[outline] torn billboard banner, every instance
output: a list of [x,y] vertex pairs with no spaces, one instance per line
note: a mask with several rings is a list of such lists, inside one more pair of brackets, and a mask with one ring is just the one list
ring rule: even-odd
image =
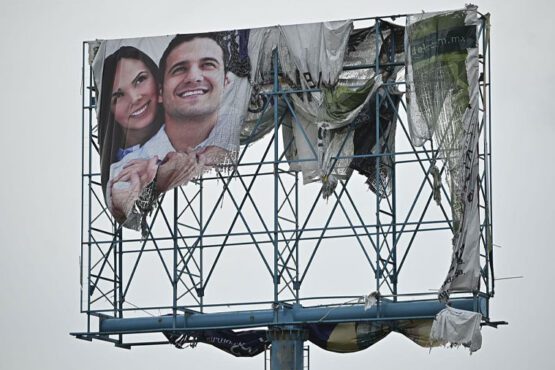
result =
[[451,291],[472,291],[478,288],[480,272],[479,257],[478,166],[478,150],[477,146],[479,134],[478,114],[479,96],[478,76],[479,72],[477,36],[477,27],[479,23],[475,5],[462,10],[447,12],[420,14],[407,17],[407,25],[405,35],[407,99],[407,113],[412,143],[417,146],[422,146],[426,140],[434,140],[442,156],[446,162],[453,222],[453,249],[452,260],[448,275],[440,290],[440,298],[446,300]]
[[329,323],[307,324],[306,328],[309,334],[309,340],[314,344],[325,350],[341,353],[348,353],[361,351],[372,346],[387,336],[392,332],[396,332],[403,335],[408,338],[419,346],[428,348],[440,345],[438,341],[431,339],[430,334],[433,320],[429,319],[422,319],[420,320],[397,320],[375,321],[365,321],[334,323]]
[[[316,323],[303,325],[309,341],[325,350],[340,353],[350,353],[364,350],[372,346],[393,332],[401,334],[420,346],[428,348],[440,345],[445,342],[434,339],[430,336],[433,320],[429,319],[422,320],[366,321],[335,323]],[[180,349],[202,343],[211,345],[236,357],[253,357],[265,351],[271,344],[264,329],[246,330],[219,329],[185,333],[167,331],[163,333],[170,343]]]
[[199,342],[209,344],[236,357],[253,357],[265,351],[270,344],[265,330],[248,330],[236,331],[228,329],[223,329],[219,330],[208,330],[200,332],[188,333],[183,334],[179,333],[163,332],[168,341],[178,348],[183,348],[188,344],[193,345]]
[[349,160],[335,161],[337,155],[369,154],[375,144],[365,143],[366,149],[355,148],[353,142],[354,127],[345,129],[355,121],[363,109],[368,109],[368,102],[385,80],[395,77],[399,69],[381,68],[378,74],[367,68],[363,71],[343,71],[346,64],[350,67],[367,64],[379,54],[382,60],[392,54],[402,56],[402,43],[395,41],[402,33],[404,27],[383,22],[383,39],[376,50],[374,28],[353,31],[352,21],[342,21],[182,35],[114,40],[94,42],[91,59],[97,96],[98,137],[102,185],[107,207],[116,220],[124,226],[147,234],[146,217],[154,208],[159,195],[170,189],[183,185],[211,169],[227,169],[236,164],[240,144],[250,144],[273,129],[273,100],[269,99],[274,83],[274,51],[278,51],[280,67],[279,82],[282,89],[299,89],[312,90],[279,98],[277,109],[288,116],[284,123],[291,128],[289,140],[295,141],[286,154],[293,170],[302,171],[305,182],[326,181],[330,172],[342,178],[350,176]]

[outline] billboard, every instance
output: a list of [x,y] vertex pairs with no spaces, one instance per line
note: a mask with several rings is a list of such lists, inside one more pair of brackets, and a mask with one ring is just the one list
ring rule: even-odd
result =
[[[438,298],[448,301],[450,292],[475,292],[480,288],[480,230],[478,161],[479,117],[479,20],[474,6],[462,10],[406,16],[406,27],[379,19],[371,27],[355,28],[352,21],[344,21],[104,41],[91,44],[98,125],[101,183],[107,208],[119,225],[148,234],[147,218],[165,192],[188,184],[209,171],[230,171],[230,180],[260,173],[240,174],[236,166],[274,165],[272,175],[295,172],[295,191],[299,177],[304,184],[319,182],[319,192],[312,190],[317,199],[336,196],[336,201],[320,237],[299,237],[307,228],[313,208],[300,228],[298,211],[292,206],[295,237],[262,241],[275,243],[274,261],[281,257],[278,243],[314,239],[318,240],[307,269],[340,200],[336,187],[343,191],[354,170],[365,177],[369,189],[377,194],[376,216],[381,211],[379,202],[389,197],[394,185],[396,158],[395,137],[400,108],[406,112],[408,131],[402,126],[417,159],[401,160],[397,163],[418,162],[432,191],[415,230],[405,230],[405,225],[417,224],[408,219],[427,181],[423,181],[403,224],[397,222],[395,197],[386,200],[392,212],[382,211],[392,219],[377,217],[375,245],[367,224],[362,225],[366,234],[352,233],[357,239],[364,234],[376,249],[378,271],[371,265],[378,280],[396,284],[396,270],[387,270],[397,254],[380,235],[392,234],[392,245],[398,246],[397,230],[385,229],[403,225],[399,233],[417,231],[432,198],[441,206],[442,193],[451,207],[451,220],[442,208],[447,227],[453,232],[451,264]],[[325,349],[340,352],[358,351],[376,343],[392,331],[398,331],[422,346],[437,344],[430,339],[431,321],[396,320],[395,325],[367,321],[322,323],[326,315],[315,324],[302,323],[312,342]],[[168,340],[179,347],[189,343],[206,342],[236,356],[253,356],[263,351],[269,342],[265,331],[234,332],[229,329],[193,332],[165,331]],[[273,161],[258,156],[253,163],[240,162],[243,148],[269,134],[274,134],[267,147],[276,146]],[[224,247],[228,245],[229,231],[221,243],[207,244],[219,248],[209,278]],[[199,298],[204,296],[204,282],[191,281]],[[250,199],[266,231],[259,234],[270,234],[254,200]],[[207,236],[201,227],[192,250]],[[233,230],[237,216],[244,210],[233,201],[238,211],[229,229]],[[385,260],[379,253],[384,245],[390,254]],[[449,195],[442,187],[442,172],[450,191]],[[403,256],[401,267],[412,244],[412,238]],[[356,229],[343,208],[349,227]],[[241,183],[249,196],[251,185]],[[287,201],[290,191],[281,184]],[[179,277],[188,266],[182,256],[183,267]],[[276,221],[274,232],[283,232]],[[366,202],[360,202],[361,208],[370,208]],[[364,221],[353,204],[360,222]],[[415,149],[425,144],[431,148]],[[181,250],[174,243],[173,252]],[[276,219],[279,215],[276,196]]]
[[[303,183],[321,182],[322,198],[330,197],[340,180],[349,178],[354,170],[366,177],[369,188],[383,197],[389,196],[395,157],[381,153],[394,153],[397,107],[404,92],[396,89],[397,82],[406,80],[407,116],[413,145],[420,146],[433,139],[445,158],[453,219],[454,249],[452,265],[441,292],[475,289],[479,282],[479,222],[476,192],[477,187],[478,83],[477,10],[471,5],[464,10],[408,16],[406,27],[382,21],[371,27],[355,29],[349,20],[309,24],[105,41],[100,43],[92,63],[97,93],[98,140],[101,164],[101,181],[107,207],[118,223],[148,235],[146,217],[153,209],[159,196],[200,176],[206,171],[234,168],[241,145],[251,143],[280,126],[285,157],[291,171],[302,172]],[[439,183],[441,174],[436,166],[430,170]],[[276,109],[281,117],[280,123],[275,122]],[[277,90],[288,92],[276,98]]]

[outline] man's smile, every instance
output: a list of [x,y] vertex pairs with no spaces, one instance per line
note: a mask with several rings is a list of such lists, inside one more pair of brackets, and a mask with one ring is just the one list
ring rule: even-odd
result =
[[186,98],[190,96],[197,96],[206,94],[209,90],[206,88],[197,88],[195,89],[189,89],[178,93],[177,95],[181,98]]

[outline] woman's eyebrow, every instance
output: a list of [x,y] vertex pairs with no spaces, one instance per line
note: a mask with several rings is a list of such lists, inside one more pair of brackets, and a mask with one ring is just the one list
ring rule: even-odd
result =
[[143,71],[139,71],[136,76],[132,81],[132,84],[135,84],[141,75],[146,73],[146,70],[141,70]]

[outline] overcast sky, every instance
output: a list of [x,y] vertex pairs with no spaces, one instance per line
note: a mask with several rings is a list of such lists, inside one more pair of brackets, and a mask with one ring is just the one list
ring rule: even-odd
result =
[[[85,316],[79,313],[79,288],[81,108],[81,47],[84,40],[147,36],[321,21],[460,8],[465,2],[449,1],[276,1],[129,1],[22,0],[2,2],[0,14],[0,82],[0,106],[3,114],[0,146],[5,170],[0,185],[0,247],[3,253],[0,263],[0,369],[135,369],[263,369],[263,358],[238,359],[207,345],[180,351],[170,346],[137,348],[127,351],[99,341],[91,343],[74,339],[67,333],[85,329]],[[417,369],[493,369],[553,368],[552,334],[555,329],[553,314],[553,243],[549,239],[555,219],[553,152],[551,143],[555,135],[552,114],[551,89],[555,84],[553,65],[553,2],[535,1],[483,1],[478,4],[480,12],[492,14],[493,183],[495,243],[503,247],[495,249],[497,277],[521,276],[525,279],[498,281],[496,298],[491,301],[491,319],[508,321],[510,325],[498,329],[484,328],[482,349],[470,357],[466,350],[434,349],[431,353],[399,335],[393,334],[369,349],[353,354],[339,355],[311,346],[311,368],[321,370],[344,368]]]

